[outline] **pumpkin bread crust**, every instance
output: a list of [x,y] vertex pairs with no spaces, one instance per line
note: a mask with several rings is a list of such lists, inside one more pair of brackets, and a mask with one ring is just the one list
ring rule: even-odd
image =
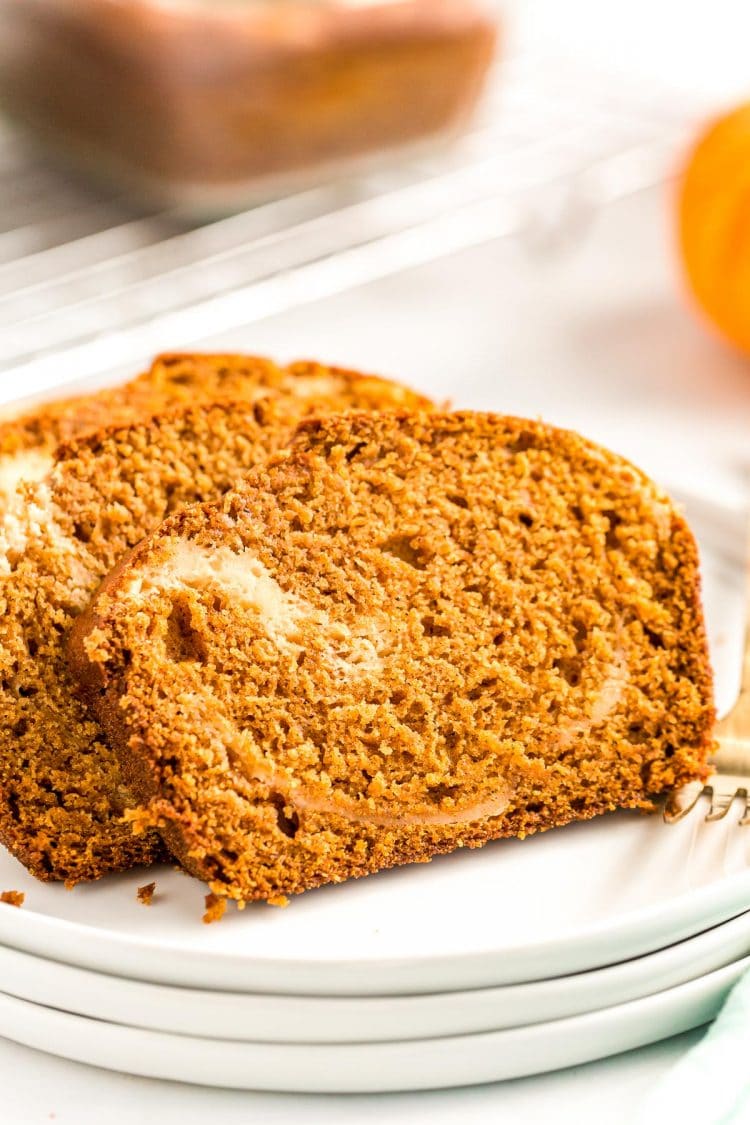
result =
[[0,512],[2,516],[20,480],[41,480],[52,468],[56,446],[108,426],[123,426],[175,408],[222,401],[256,401],[261,398],[293,395],[307,400],[307,413],[315,413],[317,407],[330,408],[330,400],[336,400],[340,409],[430,409],[430,400],[398,384],[375,376],[324,365],[311,361],[299,361],[285,367],[265,358],[249,355],[187,353],[166,353],[157,357],[148,370],[125,384],[44,404],[19,416],[4,416],[0,423]]
[[706,775],[714,716],[695,542],[684,520],[663,492],[628,462],[572,433],[525,420],[469,413],[348,415],[305,422],[290,450],[273,456],[218,502],[193,506],[172,517],[118,565],[72,631],[70,663],[119,755],[123,772],[145,809],[143,822],[158,826],[174,855],[214,893],[239,900],[272,899],[502,837],[520,837],[619,808],[650,808],[654,794]]
[[198,384],[205,388],[214,375],[244,392],[244,401],[179,409],[146,422],[103,430],[59,448],[54,469],[44,481],[21,485],[0,531],[0,719],[3,735],[0,745],[0,841],[40,879],[61,879],[70,884],[159,859],[164,850],[156,833],[136,834],[122,814],[133,802],[101,730],[75,695],[64,652],[66,632],[104,577],[122,555],[182,505],[218,497],[252,467],[289,439],[298,420],[310,410],[389,406],[412,392],[378,379],[301,363],[286,371],[258,360],[260,385],[266,390],[271,374],[278,373],[276,392],[252,401],[253,359],[232,364],[219,357],[181,357],[178,362],[158,361],[159,379],[193,391]]

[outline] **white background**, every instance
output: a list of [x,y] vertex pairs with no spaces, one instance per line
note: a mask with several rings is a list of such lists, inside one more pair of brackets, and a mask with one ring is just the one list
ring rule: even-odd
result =
[[[581,429],[630,454],[666,481],[682,480],[739,492],[750,458],[750,364],[719,346],[685,311],[673,262],[669,191],[665,188],[630,197],[606,209],[577,249],[550,260],[536,260],[510,244],[498,243],[263,323],[221,342],[281,356],[307,354],[409,377],[434,393],[462,388],[462,403],[534,414]],[[700,1035],[693,1033],[654,1047],[574,1070],[495,1086],[424,1094],[335,1098],[264,1095],[202,1089],[120,1076],[57,1060],[0,1040],[0,1121],[13,1125],[52,1121],[74,1125],[156,1122],[188,1124],[208,1121],[303,1123],[373,1122],[478,1123],[631,1121],[646,1092]],[[553,44],[567,57],[600,69],[603,92],[622,79],[656,91],[664,87],[708,109],[750,92],[750,10],[743,0],[630,0],[623,4],[578,0],[527,0],[509,5],[509,35]],[[690,1123],[689,1110],[680,1110],[680,1120]]]

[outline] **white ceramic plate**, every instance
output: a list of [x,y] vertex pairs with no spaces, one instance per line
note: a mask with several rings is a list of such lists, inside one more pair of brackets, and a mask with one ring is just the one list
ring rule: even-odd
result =
[[[0,908],[0,944],[105,973],[185,987],[288,994],[338,995],[428,993],[502,985],[579,972],[652,952],[750,909],[750,833],[727,821],[706,827],[695,814],[679,825],[665,827],[659,818],[623,813],[525,840],[498,841],[478,851],[462,851],[425,865],[407,867],[301,896],[285,911],[258,904],[240,913],[230,909],[220,925],[201,925],[203,885],[172,869],[132,873],[68,891],[59,885],[39,885],[8,854],[0,853],[0,888],[26,891],[24,909]],[[743,548],[745,540],[745,516],[704,503],[697,505],[693,520],[702,542],[707,607],[717,682],[725,700],[736,686],[744,620]],[[154,905],[147,910],[136,901],[136,886],[155,877],[158,885]]]
[[171,1033],[210,1038],[271,1043],[351,1043],[435,1038],[524,1026],[577,1015],[624,1003],[695,979],[750,954],[750,912],[665,950],[600,970],[525,984],[423,996],[326,998],[277,996],[178,989],[107,976],[0,947],[0,976],[6,993],[32,1002],[105,1021]]
[[715,1017],[730,988],[750,965],[749,957],[699,979],[649,997],[593,1013],[527,1027],[457,1037],[386,1043],[321,1045],[250,1043],[173,1035],[88,1019],[0,994],[0,1032],[11,1039],[52,1054],[122,1072],[205,1085],[274,1091],[350,1093],[425,1089],[477,1084],[529,1075],[594,1060],[652,1042],[701,1025]]

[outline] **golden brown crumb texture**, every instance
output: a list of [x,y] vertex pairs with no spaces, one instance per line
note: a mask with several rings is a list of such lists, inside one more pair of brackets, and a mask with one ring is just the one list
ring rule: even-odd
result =
[[176,407],[223,401],[257,401],[262,398],[292,396],[305,402],[305,413],[315,413],[319,407],[326,409],[334,398],[339,409],[430,408],[429,400],[396,383],[374,376],[302,360],[285,367],[263,357],[230,354],[168,353],[157,357],[147,371],[125,384],[45,404],[17,417],[7,417],[0,421],[0,514],[8,503],[18,479],[42,479],[51,466],[56,446],[104,427],[132,424]]
[[[149,387],[169,397],[175,385],[191,396],[197,386],[223,385],[243,401],[178,409],[151,421],[99,431],[60,448],[51,474],[43,482],[22,484],[6,516],[0,538],[0,717],[4,734],[0,748],[0,839],[36,876],[75,882],[157,859],[164,851],[155,833],[137,832],[137,823],[122,817],[133,801],[100,728],[77,696],[63,655],[67,631],[104,576],[127,550],[183,505],[220,496],[260,459],[286,442],[297,421],[311,409],[345,409],[350,405],[391,405],[411,393],[378,379],[306,364],[285,371],[263,361],[247,360],[233,367],[222,356],[163,359],[149,373]],[[273,377],[276,395],[254,396],[253,386],[267,388]]]
[[705,775],[714,714],[694,540],[684,520],[661,491],[630,464],[573,434],[533,422],[484,414],[337,416],[303,424],[291,452],[277,454],[217,503],[195,506],[172,517],[121,565],[75,630],[70,658],[120,756],[125,775],[175,855],[218,894],[243,900],[270,899],[505,836],[521,836],[620,807],[645,808],[659,791]]

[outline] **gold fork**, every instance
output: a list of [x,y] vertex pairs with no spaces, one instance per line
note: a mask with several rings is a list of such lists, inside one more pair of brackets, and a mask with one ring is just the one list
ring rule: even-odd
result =
[[[663,810],[664,821],[671,824],[680,821],[694,809],[701,796],[705,795],[710,798],[710,806],[705,818],[706,822],[717,821],[726,816],[735,799],[743,801],[743,811],[739,825],[750,825],[750,621],[745,634],[741,687],[736,703],[727,716],[716,724],[714,733],[719,746],[712,760],[714,771],[706,784],[695,782],[668,793]],[[750,596],[750,571],[748,571],[748,592]]]

